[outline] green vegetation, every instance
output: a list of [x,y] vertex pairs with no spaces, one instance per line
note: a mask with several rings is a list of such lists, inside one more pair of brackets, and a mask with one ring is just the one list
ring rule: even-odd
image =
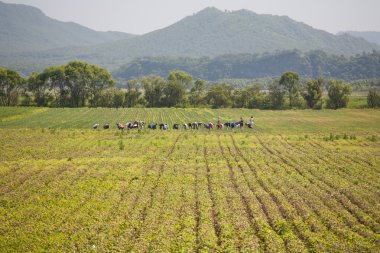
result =
[[303,94],[303,96],[309,108],[314,109],[321,109],[322,107],[323,82],[323,78],[318,78],[320,79],[308,81],[306,84],[306,89]]
[[226,108],[222,109],[194,108],[86,108],[49,108],[15,107],[0,107],[0,128],[7,128],[11,129],[18,128],[71,129],[89,129],[93,124],[98,123],[102,126],[102,124],[107,123],[111,124],[111,128],[116,129],[116,123],[121,122],[145,121],[147,123],[167,123],[170,127],[175,123],[183,124],[197,121],[206,123],[210,121],[216,122],[219,115],[223,122],[237,122],[241,116],[247,121],[252,114],[255,119],[255,131],[266,133],[278,133],[297,134],[303,132],[326,134],[333,132],[344,132],[349,133],[364,132],[377,132],[380,121],[380,111],[373,109],[359,110],[353,109],[331,110],[287,110],[283,111],[269,110],[235,109]]
[[367,98],[367,103],[369,108],[380,108],[380,92],[376,90],[373,89],[369,91]]
[[41,73],[34,73],[28,80],[28,87],[27,91],[32,92],[34,96],[34,101],[37,106],[51,106],[62,107],[66,106],[75,107],[81,107],[86,105],[87,101],[89,106],[95,107],[100,105],[102,92],[106,89],[111,87],[115,84],[110,74],[105,70],[94,65],[88,64],[89,63],[74,61],[76,62],[71,62],[64,66],[57,66],[46,69]]
[[[0,107],[0,243],[0,252],[59,252],[128,251],[177,252],[253,252],[377,252],[379,247],[380,225],[379,134],[380,114],[378,110],[344,110],[265,111],[241,109],[144,109],[46,108]],[[142,120],[167,123],[216,120],[219,115],[224,122],[241,116],[246,119],[253,114],[255,118],[255,129],[191,130],[129,130],[119,131],[113,123],[125,120]],[[91,129],[93,123],[112,122],[110,130]]]
[[329,82],[328,93],[327,108],[336,109],[343,108],[347,107],[347,106],[349,99],[349,95],[350,95],[352,91],[351,87],[347,84],[343,84],[343,82],[341,81],[331,81]]
[[[322,97],[325,85],[327,88],[327,108],[337,109],[347,107],[352,89],[350,85],[344,83],[340,80],[331,80],[326,84],[322,78],[307,81],[306,85],[301,83],[299,74],[295,72],[286,72],[277,80],[273,80],[269,87],[268,92],[260,88],[264,85],[256,82],[243,88],[237,89],[226,83],[215,83],[206,90],[206,81],[199,79],[194,81],[191,75],[185,72],[176,70],[170,72],[166,80],[154,75],[144,77],[140,80],[132,79],[126,82],[125,89],[113,89],[114,82],[111,76],[106,70],[84,62],[75,61],[63,66],[51,67],[40,73],[33,73],[28,79],[24,79],[15,71],[0,68],[0,105],[7,106],[12,105],[62,107],[134,107],[201,107],[224,108],[230,107],[239,108],[278,109],[303,109],[307,108],[322,109],[324,101]],[[377,92],[373,87],[368,94],[367,103],[369,108],[377,108]],[[366,108],[361,100],[356,99],[352,108]]]
[[300,78],[297,72],[287,72],[283,74],[282,75],[279,81],[279,85],[287,92],[289,99],[289,107],[292,108],[299,108],[300,106],[300,85],[299,81]]
[[0,67],[0,106],[12,106],[17,105],[20,92],[22,90],[24,83],[25,80],[15,71],[7,69],[4,69]]
[[375,51],[368,53],[362,53],[350,57],[346,57],[341,55],[327,54],[323,51],[316,51],[302,52],[298,50],[282,51],[275,53],[270,53],[253,55],[247,54],[218,56],[213,58],[186,58],[164,57],[135,59],[121,67],[113,73],[114,77],[121,80],[133,78],[137,78],[154,73],[163,77],[167,76],[169,72],[175,69],[179,69],[188,72],[195,78],[199,78],[212,81],[217,81],[223,79],[253,79],[277,76],[281,76],[283,72],[294,71],[307,78],[318,78],[322,76],[326,78],[335,78],[347,80],[363,80],[354,84],[359,87],[364,84],[364,89],[376,84],[369,83],[368,79],[374,79],[379,78],[380,60],[380,51]]

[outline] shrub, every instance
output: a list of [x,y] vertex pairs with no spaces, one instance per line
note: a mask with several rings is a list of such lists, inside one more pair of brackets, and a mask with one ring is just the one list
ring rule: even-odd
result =
[[336,109],[348,107],[347,106],[349,100],[349,96],[351,93],[351,87],[347,84],[343,84],[343,82],[341,81],[333,80],[329,82],[328,94],[327,107],[331,109]]
[[369,108],[380,108],[380,92],[376,90],[373,89],[369,91],[367,98],[367,103]]

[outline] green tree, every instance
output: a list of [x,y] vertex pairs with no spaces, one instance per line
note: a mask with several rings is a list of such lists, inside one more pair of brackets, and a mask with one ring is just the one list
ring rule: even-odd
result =
[[324,80],[321,78],[317,79],[308,81],[306,85],[306,90],[303,94],[303,96],[309,108],[316,109],[322,109],[322,102],[323,84]]
[[186,91],[184,86],[181,82],[175,81],[168,81],[167,84],[164,89],[164,105],[169,107],[182,105],[182,107],[185,103],[184,102],[185,91]]
[[112,100],[113,102],[112,107],[117,108],[121,107],[123,106],[125,97],[126,97],[125,92],[124,92],[120,90],[117,89],[113,90],[113,100]]
[[21,92],[24,86],[25,80],[15,71],[8,69],[6,69],[0,68],[0,105],[5,106],[13,106],[17,105],[18,99]]
[[66,65],[64,70],[66,83],[70,93],[70,106],[75,107],[80,107],[85,105],[87,99],[89,99],[90,106],[98,106],[98,103],[100,96],[101,91],[106,88],[112,87],[114,83],[110,74],[105,70],[94,65],[89,64],[84,62],[74,61],[76,62],[71,62],[67,65]]
[[208,90],[207,94],[207,98],[208,104],[210,104],[213,108],[230,107],[233,103],[233,91],[234,91],[233,87],[227,84],[223,83],[221,84],[217,84],[213,86]]
[[349,100],[349,96],[351,93],[351,88],[352,87],[347,84],[343,84],[342,80],[331,80],[333,81],[329,81],[328,95],[327,106],[328,108],[335,109],[343,108],[347,106]]
[[234,97],[234,107],[241,108],[259,108],[259,103],[261,99],[260,86],[256,84],[252,85],[250,85],[246,87],[241,90],[235,92]]
[[285,96],[286,92],[283,88],[283,87],[278,84],[276,81],[269,86],[269,98],[271,106],[274,109],[282,109],[284,108],[285,100]]
[[269,109],[270,107],[270,103],[268,95],[264,92],[261,92],[260,90],[260,86],[257,84],[256,84],[246,88],[247,91],[249,96],[248,104],[248,108],[252,108]]
[[190,83],[192,82],[192,76],[189,74],[183,71],[174,70],[176,71],[171,71],[168,76],[168,81],[171,82],[178,82],[182,84],[185,88],[189,88]]
[[141,95],[141,91],[139,91],[137,84],[138,83],[137,80],[130,80],[128,81],[127,82],[127,90],[125,94],[125,96],[124,105],[127,107],[134,107],[139,101]]
[[119,89],[111,88],[110,89],[106,89],[101,91],[98,103],[98,106],[105,107],[109,107],[118,108],[123,106],[125,97],[125,92]]
[[185,72],[181,71],[171,71],[168,76],[168,81],[164,89],[164,105],[169,107],[174,106],[181,106],[183,107],[186,103],[185,101],[186,87],[190,87],[189,86],[192,80],[192,76]]
[[33,73],[28,79],[27,81],[28,85],[28,90],[32,92],[33,92],[34,98],[34,102],[35,102],[37,106],[48,106],[49,103],[53,98],[49,91],[49,86],[47,82],[45,81],[45,77],[44,73]]
[[378,91],[379,90],[371,89],[368,94],[367,99],[367,103],[369,108],[380,108],[380,92]]
[[40,73],[34,73],[29,77],[28,81],[28,85],[29,89],[34,95],[34,100],[38,106],[47,106],[51,99],[55,106],[69,106],[69,89],[66,84],[65,66],[55,66],[46,69]]
[[289,104],[290,108],[296,108],[300,106],[300,90],[299,77],[298,73],[294,72],[287,72],[283,73],[280,79],[279,84],[283,86],[287,92],[287,93],[289,97]]
[[89,100],[89,105],[93,107],[98,107],[101,91],[107,88],[113,87],[115,84],[110,73],[106,70],[95,65],[90,65],[88,64],[86,68],[86,72],[85,73],[89,76],[86,78],[87,82],[85,84],[86,96]]
[[67,65],[66,65],[64,70],[66,79],[66,86],[68,87],[70,94],[70,102],[69,106],[74,107],[81,107],[85,105],[86,97],[86,85],[88,81],[89,77],[87,70],[87,64],[82,62],[71,62]]
[[49,89],[54,98],[54,106],[59,107],[69,106],[70,96],[70,91],[68,86],[66,85],[65,66],[54,66],[49,68],[48,68],[43,71],[41,76],[43,81],[46,82]]
[[36,73],[31,76],[28,81],[29,87],[34,94],[38,106],[47,106],[51,97],[54,98],[54,106],[63,106],[80,107],[85,105],[88,100],[89,105],[94,107],[99,106],[99,101],[102,90],[112,87],[115,84],[109,72],[95,65],[87,64],[89,63],[75,61],[63,66],[56,66],[45,69],[42,73]]
[[194,86],[195,87],[191,88],[189,96],[189,100],[190,104],[194,107],[196,107],[200,105],[205,102],[205,81],[200,79],[199,79],[195,81]]
[[100,107],[113,107],[114,103],[114,89],[106,89],[102,91],[100,95],[99,104]]
[[161,106],[163,94],[166,82],[160,76],[156,76],[152,75],[153,76],[147,76],[143,77],[141,81],[144,91],[144,98],[147,102],[148,107],[154,107]]

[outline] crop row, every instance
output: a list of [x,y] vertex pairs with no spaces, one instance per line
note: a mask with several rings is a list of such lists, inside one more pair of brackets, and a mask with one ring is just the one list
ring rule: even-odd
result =
[[[2,153],[0,168],[0,252],[25,251],[52,251],[56,252],[79,251],[141,251],[240,252],[244,251],[277,252],[316,252],[327,251],[350,252],[377,252],[379,245],[380,222],[379,193],[379,156],[372,153],[378,149],[378,143],[370,141],[352,142],[343,140],[326,144],[319,135],[309,135],[306,140],[295,136],[221,132],[124,133],[116,131],[103,132],[75,130],[20,130],[17,137],[11,134],[15,131],[2,129],[5,140],[0,141],[8,146]],[[23,147],[17,147],[21,139],[28,140]],[[182,117],[181,113],[171,116],[173,121],[177,117]]]

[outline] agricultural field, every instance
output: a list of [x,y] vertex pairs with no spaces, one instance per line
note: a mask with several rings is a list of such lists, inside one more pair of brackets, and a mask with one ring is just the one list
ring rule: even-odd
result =
[[[312,111],[308,110],[266,111],[242,109],[179,109],[171,108],[149,109],[92,109],[10,108],[2,107],[0,114],[0,252],[380,252],[380,110],[363,110],[353,109]],[[252,114],[255,118],[255,129],[191,130],[118,130],[115,123],[140,120],[150,123],[186,123],[195,121],[216,122],[219,115],[223,121],[237,121],[241,116],[247,121]],[[93,123],[110,123],[111,129],[92,129]]]

